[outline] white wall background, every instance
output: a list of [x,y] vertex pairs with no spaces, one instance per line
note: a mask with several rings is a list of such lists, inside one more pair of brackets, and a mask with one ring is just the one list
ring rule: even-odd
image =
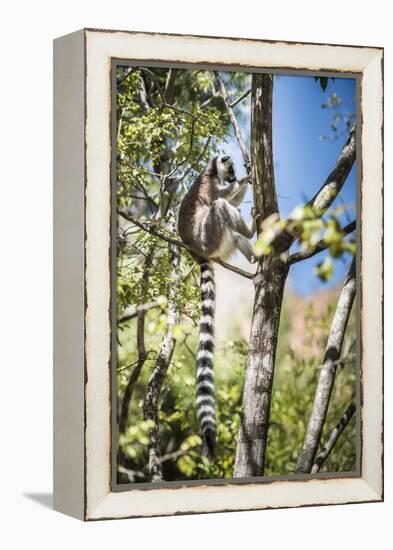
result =
[[[0,108],[1,148],[1,281],[1,382],[0,407],[1,429],[0,542],[3,548],[112,548],[165,548],[188,550],[195,548],[240,548],[254,542],[259,548],[297,548],[322,550],[336,548],[391,548],[392,536],[392,374],[392,241],[392,162],[392,34],[388,3],[380,0],[369,2],[331,0],[327,2],[243,0],[239,2],[174,0],[137,2],[118,0],[103,3],[98,0],[56,0],[52,2],[15,0],[2,3]],[[52,38],[83,27],[123,29],[385,46],[386,146],[386,294],[386,502],[382,504],[331,507],[103,522],[84,524],[50,510],[52,429],[51,302],[51,222],[52,194],[51,190]]]

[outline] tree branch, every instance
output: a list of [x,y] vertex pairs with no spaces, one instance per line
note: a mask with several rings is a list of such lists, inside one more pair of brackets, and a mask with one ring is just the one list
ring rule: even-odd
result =
[[236,137],[240,147],[243,157],[244,163],[247,173],[251,172],[250,171],[251,163],[250,159],[250,155],[244,141],[239,124],[233,111],[225,85],[219,73],[220,72],[215,71],[214,74],[221,91],[221,95],[225,104],[230,120],[235,132]]
[[[138,357],[136,366],[130,376],[126,387],[122,399],[119,417],[119,432],[124,433],[126,429],[130,403],[135,386],[138,380],[147,357],[145,346],[145,322],[146,310],[141,307],[137,313],[137,351]],[[153,261],[154,253],[154,249],[151,249],[145,258],[141,283],[141,294],[142,302],[146,301],[146,296],[147,292],[151,266]]]
[[183,160],[179,161],[169,173],[165,175],[165,180],[170,178],[177,170],[180,166],[186,163],[189,159],[191,155],[193,147],[195,130],[195,126],[196,120],[192,120],[191,127],[190,141],[188,151],[186,156]]
[[151,107],[148,101],[147,91],[146,89],[145,82],[142,76],[143,75],[140,75],[140,79],[139,98],[140,102],[143,109],[146,113],[150,110]]
[[[316,194],[306,205],[312,207],[317,215],[322,216],[327,209],[333,202],[343,186],[350,171],[354,163],[356,155],[356,129],[354,125],[351,129],[347,140],[343,147],[338,159],[333,169],[322,186]],[[275,252],[283,252],[288,250],[298,236],[296,233],[283,230],[272,244]]]
[[308,205],[313,207],[316,212],[322,215],[327,208],[332,204],[345,182],[348,175],[354,163],[356,155],[356,128],[354,124],[351,129],[348,138],[332,171],[320,189],[313,198],[309,201]]
[[143,405],[143,411],[144,419],[152,421],[154,425],[149,431],[150,440],[149,447],[149,470],[152,482],[161,481],[163,476],[162,471],[159,429],[158,414],[158,402],[162,386],[172,358],[175,346],[174,329],[175,325],[179,322],[179,313],[177,310],[175,299],[179,280],[178,275],[178,269],[180,261],[178,246],[170,245],[171,261],[173,268],[171,275],[171,280],[168,299],[168,319],[166,333],[162,341],[153,372],[148,383],[147,389]]
[[165,101],[171,105],[174,101],[174,96],[176,80],[178,72],[178,69],[176,69],[170,68],[167,75],[167,79],[166,81],[164,93]]
[[347,325],[350,315],[356,292],[356,260],[354,256],[351,265],[337,304],[328,339],[327,346],[323,362],[315,395],[313,406],[302,448],[299,455],[296,470],[297,473],[310,473],[320,442],[323,428],[325,422],[335,378],[337,367],[334,363],[339,359]]
[[129,321],[137,317],[139,312],[146,312],[152,309],[156,308],[160,306],[161,305],[156,302],[149,302],[151,303],[142,304],[136,307],[135,311],[129,312],[131,313],[126,313],[117,320],[118,324],[124,323]]
[[177,177],[178,180],[183,180],[203,158],[206,153],[211,141],[211,136],[209,136],[206,141],[206,143],[203,149],[197,159],[185,170],[183,174]]
[[[131,223],[143,230],[158,238],[176,246],[178,246],[192,253],[192,252],[181,240],[168,236],[164,234],[160,231],[155,228],[153,224],[143,223],[122,211],[118,209],[118,214]],[[231,271],[249,279],[254,279],[255,274],[246,271],[233,265],[223,261],[217,259],[213,259],[214,262]]]
[[249,279],[253,279],[255,277],[255,273],[248,272],[244,270],[226,262],[215,258],[211,259],[216,263],[229,270],[237,274]]
[[[314,256],[322,251],[327,249],[330,246],[322,239],[317,243],[312,251],[302,251],[294,253],[287,258],[287,263],[291,265],[296,263],[310,258]],[[342,232],[344,235],[348,235],[356,229],[356,219],[342,228]]]
[[356,410],[356,406],[355,403],[351,403],[346,410],[335,427],[332,431],[325,445],[321,451],[316,458],[312,467],[311,473],[317,473],[325,462],[329,456],[333,448],[337,442],[340,436],[352,418]]
[[251,93],[251,88],[250,88],[235,100],[231,103],[230,102],[230,107],[232,108],[234,107],[244,99]]
[[126,74],[122,77],[117,79],[116,83],[117,87],[118,87],[125,82],[124,81],[138,68],[136,67],[129,67]]
[[161,86],[157,77],[153,71],[145,67],[138,67],[140,71],[143,71],[148,74],[154,82],[156,86],[164,107],[171,109],[180,114],[183,114],[193,119],[197,119],[197,116],[190,112],[176,107],[168,102],[165,96],[165,92],[162,90]]

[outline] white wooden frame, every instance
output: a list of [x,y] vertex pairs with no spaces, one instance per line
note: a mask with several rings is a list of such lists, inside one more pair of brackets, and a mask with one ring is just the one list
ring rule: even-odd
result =
[[[383,50],[378,48],[292,43],[239,39],[138,33],[85,29],[55,40],[54,94],[55,133],[55,314],[54,427],[54,508],[84,520],[271,508],[383,500],[383,332],[382,328],[383,268],[382,248],[383,216]],[[348,478],[293,480],[212,486],[201,484],[172,489],[169,482],[166,487],[115,492],[111,491],[111,464],[110,287],[111,148],[110,133],[111,101],[111,61],[115,58],[201,64],[205,63],[252,68],[361,73],[361,94],[360,103],[362,118],[361,141],[362,154],[361,207],[361,330],[362,342],[361,365],[362,399],[361,420],[361,476]]]

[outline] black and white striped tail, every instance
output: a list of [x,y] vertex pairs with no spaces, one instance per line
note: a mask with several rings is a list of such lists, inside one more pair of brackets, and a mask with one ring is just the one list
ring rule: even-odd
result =
[[212,264],[207,261],[200,262],[201,278],[201,311],[198,354],[197,355],[196,386],[196,406],[197,416],[201,427],[203,443],[202,451],[202,455],[211,460],[214,454],[216,435],[215,399],[214,384],[213,358],[214,348],[214,324],[215,302],[215,291],[214,272]]

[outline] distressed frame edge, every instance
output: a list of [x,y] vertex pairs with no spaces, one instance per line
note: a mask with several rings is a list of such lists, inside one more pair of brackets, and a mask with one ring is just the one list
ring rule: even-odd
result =
[[[370,498],[367,502],[379,501],[383,499],[383,480],[382,478],[381,490],[380,492],[378,486],[375,492],[373,488],[364,478],[359,478],[359,481],[363,481],[366,485],[372,492],[370,494]],[[90,511],[86,510],[86,514],[85,519],[91,520],[94,519],[105,519],[105,516],[99,515],[102,507],[103,501],[99,506]],[[373,48],[375,54],[374,58],[380,56],[383,64],[383,49],[379,48]],[[110,516],[113,517],[141,517],[141,515],[133,516],[135,515],[128,515],[126,516]],[[251,509],[257,509],[268,508],[271,506],[265,506],[261,506],[256,508],[248,508]],[[186,511],[180,511],[177,513],[192,513],[191,509]],[[382,103],[381,119],[383,124],[383,105]],[[172,515],[173,512],[166,514],[150,514],[152,515]],[[216,512],[223,511],[225,510],[209,510],[209,512]],[[327,503],[319,502],[314,505],[322,505]],[[383,191],[383,173],[382,175],[381,185]],[[273,506],[276,508],[287,507],[285,506]],[[330,504],[339,504],[339,502],[331,502]],[[382,95],[380,99],[382,100],[383,96],[383,86],[382,88]],[[381,471],[381,476],[383,479],[383,468]],[[231,509],[231,511],[240,510],[241,509]],[[203,511],[193,512],[196,513],[203,513]],[[350,46],[344,46],[344,48],[350,48]],[[248,487],[253,484],[247,484],[247,488]],[[314,504],[303,504],[307,506]],[[135,33],[138,34],[148,34],[146,33]],[[148,514],[142,514],[145,516],[150,515]],[[209,39],[212,37],[204,37]],[[262,40],[255,42],[263,42]],[[191,490],[195,490],[192,486]],[[353,502],[361,502],[357,500]],[[101,31],[93,31],[96,32],[103,32]],[[371,48],[365,47],[369,50]],[[235,39],[228,39],[231,40],[237,40]],[[194,37],[188,37],[192,39]],[[300,70],[297,67],[296,70]],[[381,141],[381,147],[383,144]],[[163,491],[160,488],[159,491]],[[109,495],[114,493],[108,493]],[[299,506],[303,506],[301,503]],[[381,428],[383,429],[383,425]]]
[[81,30],[53,40],[53,213],[54,217],[53,240],[54,268],[53,307],[53,338],[54,342],[53,363],[53,506],[55,510],[82,520],[86,518],[84,403],[84,326],[85,290],[84,205],[85,165],[85,65],[84,60],[85,32]]

